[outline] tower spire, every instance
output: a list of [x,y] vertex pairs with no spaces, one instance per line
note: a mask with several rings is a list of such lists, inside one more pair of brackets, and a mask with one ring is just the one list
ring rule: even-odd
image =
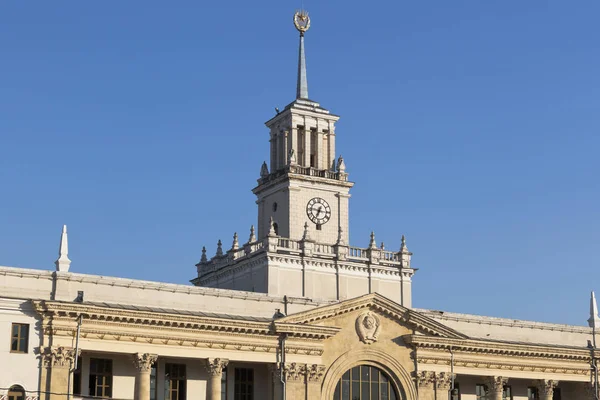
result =
[[306,60],[304,46],[304,35],[310,26],[310,19],[307,12],[304,10],[299,10],[294,15],[294,24],[296,28],[300,33],[299,55],[298,66],[297,91],[296,99],[308,99],[308,86],[307,81]]

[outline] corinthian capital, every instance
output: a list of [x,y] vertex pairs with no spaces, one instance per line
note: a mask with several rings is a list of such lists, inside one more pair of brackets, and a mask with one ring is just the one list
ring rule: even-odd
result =
[[210,376],[219,376],[221,375],[224,368],[228,365],[229,361],[228,359],[217,358],[211,359],[210,358],[205,360],[205,367],[207,371]]
[[560,381],[554,380],[549,380],[541,379],[543,380],[538,380],[535,382],[538,389],[541,395],[552,395],[559,382]]
[[136,368],[141,372],[150,372],[152,364],[156,362],[158,356],[156,354],[142,353],[137,353],[133,355],[133,363]]
[[61,346],[55,347],[43,347],[39,349],[39,354],[45,367],[60,368],[69,368],[75,360],[75,357],[78,356],[73,348]]
[[310,384],[310,382],[318,383],[322,382],[325,372],[326,368],[324,365],[314,364],[310,364],[306,366],[307,380]]
[[435,381],[436,383],[436,387],[441,390],[446,391],[450,390],[452,379],[452,374],[450,373],[442,372],[440,373],[436,373]]
[[434,372],[428,371],[421,371],[416,374],[416,377],[419,388],[429,388],[433,389],[436,377]]
[[307,368],[306,364],[294,363],[286,363],[282,365],[284,372],[285,380],[291,382],[304,382],[304,378],[306,377],[307,372]]
[[504,387],[507,383],[508,382],[508,378],[501,377],[497,376],[494,376],[490,377],[486,377],[485,382],[488,387],[490,392],[493,393],[500,393],[502,392]]

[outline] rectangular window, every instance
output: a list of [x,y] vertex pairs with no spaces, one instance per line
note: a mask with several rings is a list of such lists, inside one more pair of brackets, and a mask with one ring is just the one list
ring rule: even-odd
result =
[[536,387],[528,387],[528,400],[539,400],[539,398],[538,391]]
[[503,400],[511,400],[513,399],[512,395],[512,391],[510,386],[504,386],[503,391],[503,397],[502,395]]
[[227,400],[227,368],[224,368],[222,373],[221,382],[221,400]]
[[235,368],[234,400],[254,400],[254,378],[253,369],[243,368]]
[[13,323],[11,333],[11,352],[18,353],[27,353],[28,351],[29,324]]
[[165,366],[165,389],[166,393],[165,398],[167,400],[186,400],[186,364],[171,364],[167,363]]
[[112,397],[112,382],[113,378],[112,373],[112,360],[108,359],[101,359],[91,358],[90,361],[89,386],[89,395],[97,397]]
[[476,386],[476,399],[479,400],[489,400],[487,394],[488,392],[487,387],[486,385],[478,384]]

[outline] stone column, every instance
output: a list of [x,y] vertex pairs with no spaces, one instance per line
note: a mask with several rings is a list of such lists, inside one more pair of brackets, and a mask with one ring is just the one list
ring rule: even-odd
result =
[[321,399],[321,386],[322,382],[326,369],[325,365],[313,364],[309,364],[306,368],[306,377],[307,389],[306,387],[307,395],[307,399]]
[[325,164],[325,159],[326,159],[323,148],[324,146],[324,142],[322,129],[318,129],[316,133],[316,156],[315,167],[318,169],[329,169]]
[[490,395],[490,400],[503,400],[503,394],[504,386],[508,383],[508,378],[495,376],[491,377],[486,377],[485,382],[488,387]]
[[209,400],[221,400],[221,386],[222,372],[224,368],[228,365],[229,360],[225,359],[217,358],[212,359],[207,359],[205,365],[206,369],[208,373],[208,377],[206,399]]
[[540,397],[540,400],[552,400],[554,391],[560,381],[552,380],[548,380],[542,379],[544,380],[537,380],[536,385],[538,389]]
[[158,356],[156,354],[140,353],[133,354],[133,363],[137,370],[135,381],[135,385],[134,400],[150,400],[150,377],[152,364],[156,362]]
[[[45,391],[50,392],[47,396],[47,400],[65,400],[69,398],[70,386],[72,379],[71,372],[76,356],[74,348],[60,346],[58,347],[48,347],[40,349],[40,355],[44,366],[46,370],[46,384]],[[41,391],[44,391],[44,383],[42,383]]]
[[422,371],[417,374],[418,392],[418,400],[435,400],[435,387],[434,389],[435,381],[435,373],[428,371]]

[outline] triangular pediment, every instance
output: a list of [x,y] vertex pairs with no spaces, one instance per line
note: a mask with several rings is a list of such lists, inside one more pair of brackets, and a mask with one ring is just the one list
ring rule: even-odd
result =
[[447,338],[464,339],[469,337],[432,319],[417,311],[412,310],[396,303],[393,301],[377,293],[373,293],[329,305],[318,307],[314,309],[293,314],[287,316],[277,320],[275,324],[295,324],[318,325],[329,319],[335,318],[341,315],[363,309],[367,310],[371,310],[412,328],[417,332],[422,334]]

